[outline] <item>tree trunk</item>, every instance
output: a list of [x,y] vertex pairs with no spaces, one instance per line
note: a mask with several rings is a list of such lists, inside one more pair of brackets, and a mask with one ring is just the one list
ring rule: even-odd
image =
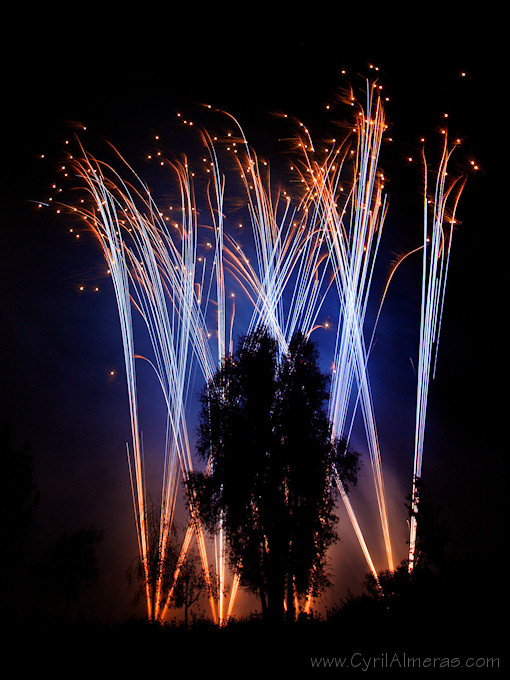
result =
[[273,567],[271,571],[271,579],[268,585],[268,620],[272,623],[281,623],[284,619],[285,583],[285,575],[283,571],[279,560],[275,560],[276,564],[273,564]]

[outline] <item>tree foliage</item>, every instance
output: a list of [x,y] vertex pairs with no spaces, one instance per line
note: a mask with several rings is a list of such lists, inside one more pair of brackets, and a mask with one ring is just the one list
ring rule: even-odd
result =
[[182,563],[172,600],[173,606],[178,609],[182,607],[185,626],[188,626],[190,613],[193,607],[199,600],[202,595],[207,592],[207,586],[201,561],[196,549],[189,549]]
[[[208,587],[205,578],[201,561],[196,549],[189,547],[183,558],[181,554],[184,536],[183,529],[173,522],[170,531],[161,524],[161,506],[148,499],[145,522],[148,535],[147,574],[140,554],[127,570],[127,576],[130,583],[134,580],[138,582],[135,599],[146,598],[148,592],[151,600],[150,609],[154,621],[156,616],[156,603],[161,595],[160,608],[167,600],[170,607],[183,610],[184,624],[188,625],[190,612],[201,596],[208,593]],[[163,534],[168,534],[168,540],[163,548],[161,538]]]
[[5,553],[2,561],[3,569],[17,564],[23,552],[23,545],[33,521],[33,511],[39,500],[39,492],[34,479],[34,464],[29,445],[25,444],[21,449],[16,449],[12,444],[13,425],[7,421],[3,421],[0,427],[0,452],[5,482],[0,499],[0,510],[4,525],[3,538],[2,542]]
[[333,438],[325,407],[328,397],[328,377],[320,372],[317,348],[311,341],[298,332],[292,339],[287,353],[281,357],[276,342],[263,327],[244,337],[234,356],[228,356],[202,394],[202,406],[198,438],[198,453],[211,464],[205,473],[194,473],[187,487],[198,503],[202,519],[212,532],[217,530],[221,521],[226,534],[232,566],[241,575],[241,584],[259,595],[264,613],[273,618],[282,618],[285,601],[288,614],[293,612],[295,597],[318,596],[328,584],[326,555],[328,549],[338,538],[336,527],[334,474],[336,469],[347,489],[356,482],[358,471],[358,455],[349,449],[345,441]]
[[69,533],[67,532],[51,543],[34,565],[35,576],[38,587],[42,594],[47,596],[55,603],[61,603],[63,617],[68,618],[77,606],[81,594],[96,584],[99,576],[99,569],[97,555],[97,547],[104,537],[104,532],[91,527],[87,527]]
[[441,508],[435,505],[425,486],[423,479],[419,478],[416,482],[415,498],[417,503],[416,508],[412,501],[412,495],[408,496],[406,507],[409,513],[409,517],[416,516],[417,521],[416,554],[415,560],[416,566],[428,568],[441,569],[446,561],[448,548],[452,541],[452,536],[450,527],[445,519],[441,514]]
[[412,502],[413,496],[408,496],[406,506],[410,518],[415,516],[417,520],[416,558],[411,571],[407,559],[403,560],[394,571],[388,570],[378,571],[377,578],[371,573],[367,573],[362,583],[364,591],[358,596],[349,596],[342,606],[342,616],[351,617],[356,616],[362,618],[368,616],[374,621],[379,621],[379,625],[389,624],[390,619],[394,621],[406,621],[414,625],[421,623],[429,617],[435,618],[439,609],[444,606],[446,600],[453,601],[453,591],[462,582],[457,558],[450,564],[448,558],[448,548],[452,540],[451,530],[439,507],[435,505],[422,480],[417,479],[415,499],[419,501],[415,507]]

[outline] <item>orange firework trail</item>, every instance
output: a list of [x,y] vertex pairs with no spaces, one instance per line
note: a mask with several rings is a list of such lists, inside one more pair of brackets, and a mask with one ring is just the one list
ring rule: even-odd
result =
[[[109,165],[95,160],[80,147],[80,158],[72,160],[75,172],[89,194],[90,206],[78,209],[99,241],[112,277],[121,326],[132,433],[132,451],[128,451],[140,559],[144,569],[148,614],[151,619],[165,619],[179,572],[194,535],[197,542],[207,584],[213,617],[221,626],[231,617],[240,580],[238,569],[232,575],[230,598],[226,601],[226,540],[222,525],[215,542],[217,589],[213,589],[205,538],[193,497],[188,499],[191,517],[169,591],[164,591],[163,576],[180,483],[192,473],[194,464],[188,421],[196,375],[208,382],[232,345],[237,316],[227,320],[226,300],[239,292],[248,302],[249,319],[243,322],[249,330],[264,324],[276,339],[283,354],[296,329],[307,335],[327,325],[320,320],[327,300],[338,310],[329,410],[334,435],[349,438],[357,410],[361,413],[370,457],[378,514],[388,569],[395,569],[381,454],[368,368],[368,361],[381,308],[367,343],[365,336],[366,314],[387,208],[379,156],[387,124],[378,86],[367,82],[363,107],[350,95],[355,121],[345,139],[330,141],[325,151],[318,150],[304,124],[297,124],[296,158],[292,165],[294,193],[275,186],[267,164],[252,150],[239,123],[229,114],[219,112],[234,129],[218,139],[202,129],[198,131],[204,148],[203,171],[197,176],[186,161],[169,161],[158,152],[159,163],[172,171],[180,201],[170,217],[155,203],[150,190],[119,154],[118,158],[132,177],[130,183]],[[458,200],[463,184],[446,185],[446,171],[449,154],[445,145],[433,207],[432,229],[425,223],[424,266],[413,495],[420,474],[427,393],[433,344],[437,344],[452,232],[444,227],[447,198]],[[161,488],[161,510],[158,552],[159,575],[153,585],[149,573],[150,550],[147,523],[147,495],[139,420],[136,361],[142,359],[152,366],[166,404],[167,432]],[[338,475],[335,480],[367,565],[377,580],[376,566],[354,509]],[[136,352],[133,309],[143,321],[153,354],[142,358]],[[243,214],[242,238],[235,235],[227,207],[231,181],[236,198],[235,215]],[[413,565],[416,530],[415,518],[411,524],[410,561]],[[222,166],[225,153],[229,161],[228,172]],[[304,610],[309,610],[312,596],[305,599]],[[184,125],[199,129],[178,116]]]

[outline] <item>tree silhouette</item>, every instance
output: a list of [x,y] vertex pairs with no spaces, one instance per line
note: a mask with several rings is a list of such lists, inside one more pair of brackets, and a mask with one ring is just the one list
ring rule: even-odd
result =
[[172,599],[171,603],[174,607],[183,609],[184,617],[184,625],[187,627],[189,623],[189,615],[192,608],[199,600],[203,593],[207,592],[207,586],[204,575],[202,564],[196,549],[189,549],[183,561]]
[[[162,529],[160,506],[149,498],[147,503],[146,524],[149,541],[149,547],[147,555],[147,578],[143,562],[140,555],[132,562],[127,571],[127,576],[130,583],[134,580],[138,581],[136,600],[147,597],[147,590],[151,599],[150,614],[150,621],[155,622],[166,601],[169,607],[183,608],[184,622],[187,627],[191,609],[207,589],[201,561],[196,550],[190,546],[182,560],[181,553],[183,541],[183,530],[174,522],[168,534],[169,538],[163,550],[161,541]],[[156,608],[159,597],[159,610]],[[175,573],[179,565],[177,577]]]
[[156,614],[156,605],[159,591],[166,594],[171,588],[173,581],[178,558],[178,549],[176,543],[176,529],[173,525],[170,534],[170,539],[163,549],[161,541],[162,530],[160,506],[155,503],[148,497],[145,521],[148,539],[147,564],[146,569],[140,555],[132,562],[127,571],[128,581],[132,582],[134,578],[138,583],[136,599],[149,596],[150,602],[150,620],[154,622]]
[[34,478],[34,466],[33,459],[28,443],[18,450],[13,447],[11,441],[14,428],[10,422],[3,421],[0,428],[0,456],[5,481],[0,499],[0,510],[3,521],[3,533],[2,540],[3,550],[2,569],[6,571],[16,566],[23,553],[23,545],[33,520],[33,511],[39,500],[39,493]]
[[243,338],[234,356],[228,356],[202,394],[202,406],[198,438],[198,453],[211,464],[206,473],[194,473],[189,481],[188,488],[199,508],[203,521],[211,531],[216,531],[221,522],[226,533],[232,567],[241,576],[241,585],[258,594],[264,615],[271,620],[282,620],[286,608],[288,617],[294,617],[296,600],[318,596],[329,584],[327,572],[327,550],[338,538],[336,530],[334,473],[336,469],[347,489],[356,482],[358,473],[358,455],[349,449],[345,441],[332,438],[330,425],[324,406],[328,398],[328,378],[319,370],[317,349],[311,341],[299,333],[295,334],[285,355],[280,356],[277,345],[265,328],[260,328]]
[[441,515],[441,509],[435,505],[426,488],[422,478],[418,478],[416,484],[415,496],[417,504],[412,504],[412,495],[408,496],[406,505],[410,519],[414,514],[417,519],[417,528],[415,556],[415,566],[429,568],[440,569],[444,566],[447,556],[447,549],[452,540],[451,530],[447,522]]
[[98,545],[103,539],[104,535],[103,531],[92,528],[83,528],[70,533],[65,533],[49,545],[34,566],[35,577],[41,594],[48,596],[54,604],[58,604],[62,607],[61,612],[64,619],[69,618],[73,608],[77,606],[80,595],[96,583],[99,575],[96,550]]
[[435,505],[427,491],[422,480],[417,480],[416,490],[419,501],[418,506],[413,506],[411,495],[407,499],[406,505],[410,518],[415,514],[417,518],[416,558],[411,572],[408,559],[403,560],[394,571],[388,570],[379,571],[376,578],[372,573],[368,573],[362,583],[363,591],[360,596],[349,596],[343,604],[342,615],[362,618],[368,616],[379,625],[389,624],[390,619],[394,624],[403,625],[405,621],[415,627],[424,626],[446,608],[446,602],[452,597],[453,587],[459,581],[458,564],[448,565],[447,549],[452,539],[450,528],[439,507]]

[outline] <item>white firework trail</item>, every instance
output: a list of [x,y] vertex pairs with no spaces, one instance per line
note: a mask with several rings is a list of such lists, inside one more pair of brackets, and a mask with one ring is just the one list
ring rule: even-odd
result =
[[[186,417],[192,359],[197,357],[205,375],[212,376],[214,364],[204,337],[205,324],[196,301],[195,284],[196,240],[196,212],[185,166],[176,166],[182,198],[182,224],[179,231],[181,247],[177,248],[148,191],[144,188],[135,190],[114,173],[113,181],[105,176],[104,171],[111,171],[110,167],[99,164],[84,153],[84,162],[75,162],[75,171],[86,184],[96,208],[93,214],[87,216],[92,229],[101,242],[114,285],[121,322],[132,427],[133,452],[130,461],[140,553],[147,586],[147,605],[150,618],[158,618],[167,595],[162,592],[162,570],[166,556],[180,478],[186,479],[192,469],[192,462]],[[131,307],[136,307],[146,325],[153,350],[153,359],[149,360],[159,381],[167,409],[169,433],[164,462],[160,524],[159,571],[153,593],[149,587],[149,538],[146,523],[147,503],[138,412],[134,346]],[[208,585],[210,581],[200,526],[195,523],[200,551]]]
[[429,197],[427,161],[423,149],[424,183],[423,233],[422,284],[418,369],[417,376],[417,392],[414,459],[412,484],[408,569],[413,570],[417,560],[416,550],[419,501],[419,481],[421,477],[428,395],[430,381],[433,377],[433,354],[437,355],[442,316],[457,205],[465,183],[463,178],[450,179],[448,175],[448,163],[458,141],[449,147],[447,132],[443,130],[444,142],[436,178],[433,196]]

